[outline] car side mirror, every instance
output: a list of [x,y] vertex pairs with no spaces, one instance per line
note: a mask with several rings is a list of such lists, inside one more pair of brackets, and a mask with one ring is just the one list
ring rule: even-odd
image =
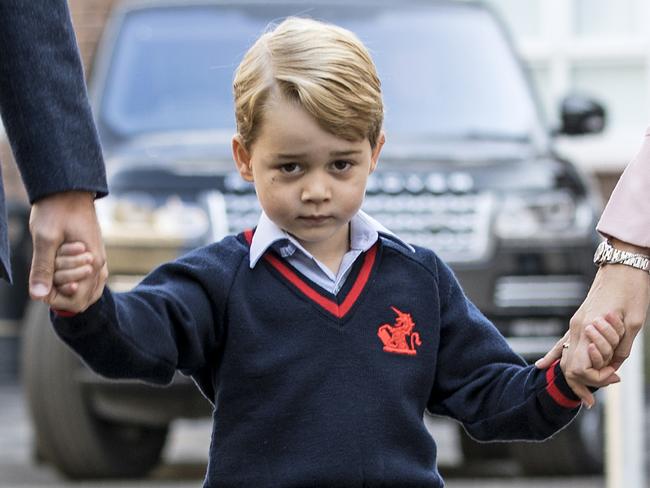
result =
[[591,98],[576,94],[566,96],[562,101],[561,106],[561,127],[558,132],[565,135],[574,135],[593,134],[601,132],[604,128],[606,123],[606,110],[600,103]]

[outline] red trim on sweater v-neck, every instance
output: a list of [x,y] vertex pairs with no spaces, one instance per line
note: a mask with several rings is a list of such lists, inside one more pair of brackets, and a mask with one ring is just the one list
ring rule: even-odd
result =
[[[339,303],[325,296],[315,289],[306,281],[276,256],[268,252],[264,253],[264,259],[268,263],[303,294],[328,312],[340,319],[344,317],[356,302],[368,282],[376,258],[377,248],[376,242],[369,250],[365,252],[363,264],[357,275],[354,283],[342,303]],[[244,230],[244,236],[250,247],[253,236],[253,229]]]

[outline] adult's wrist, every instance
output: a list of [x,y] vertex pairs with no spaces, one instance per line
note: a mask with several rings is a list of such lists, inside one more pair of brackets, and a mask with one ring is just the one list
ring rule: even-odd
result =
[[64,200],[81,202],[85,201],[92,204],[97,197],[97,192],[89,190],[74,189],[72,190],[66,190],[49,193],[40,196],[31,202],[34,205],[40,204],[57,200],[62,201]]
[[633,253],[640,254],[647,256],[650,256],[650,248],[642,247],[620,240],[614,237],[609,237],[609,241],[611,245],[620,250]]
[[609,239],[600,243],[594,255],[594,264],[600,267],[611,265],[623,265],[646,273],[647,275],[650,271],[650,255],[646,253],[644,248],[623,242],[622,247],[618,247]]

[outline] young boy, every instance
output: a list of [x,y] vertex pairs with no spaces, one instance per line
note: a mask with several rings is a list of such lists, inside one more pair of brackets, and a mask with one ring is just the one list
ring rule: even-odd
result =
[[[168,383],[177,369],[191,377],[214,406],[214,425],[205,487],[409,486],[440,487],[444,484],[436,468],[436,445],[423,424],[424,410],[458,419],[472,436],[481,440],[544,439],[569,423],[581,404],[568,386],[558,363],[545,372],[524,364],[490,322],[465,297],[451,270],[430,250],[408,245],[360,210],[368,176],[375,169],[385,137],[382,131],[383,109],[379,82],[370,56],[354,34],[337,27],[303,19],[288,19],[256,42],[237,69],[234,85],[238,133],[233,140],[233,156],[241,176],[254,184],[263,212],[256,228],[192,252],[151,272],[132,292],[116,294],[105,289],[100,299],[81,314],[59,313],[53,320],[57,333],[98,373],[115,378],[136,378],[160,384]],[[83,246],[71,243],[60,248],[55,279],[61,290],[70,292],[85,272]],[[618,343],[618,334],[606,320],[599,320],[590,337],[592,362],[601,364]]]

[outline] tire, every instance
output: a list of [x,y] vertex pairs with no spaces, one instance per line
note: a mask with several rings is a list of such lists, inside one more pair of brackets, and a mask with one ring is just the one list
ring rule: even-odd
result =
[[138,477],[146,474],[158,463],[167,435],[168,427],[154,427],[119,423],[102,419],[93,412],[86,392],[77,378],[80,370],[84,367],[79,360],[56,336],[49,320],[49,309],[43,304],[34,302],[29,305],[25,320],[23,347],[23,382],[36,438],[35,442],[39,456],[51,463],[64,475],[72,479]]
[[585,475],[602,474],[604,467],[604,398],[596,393],[597,403],[590,411],[583,408],[577,418],[566,428],[550,439],[542,443],[517,443],[512,446],[511,450],[513,458],[517,460],[526,475],[549,475],[553,476],[566,475]]

